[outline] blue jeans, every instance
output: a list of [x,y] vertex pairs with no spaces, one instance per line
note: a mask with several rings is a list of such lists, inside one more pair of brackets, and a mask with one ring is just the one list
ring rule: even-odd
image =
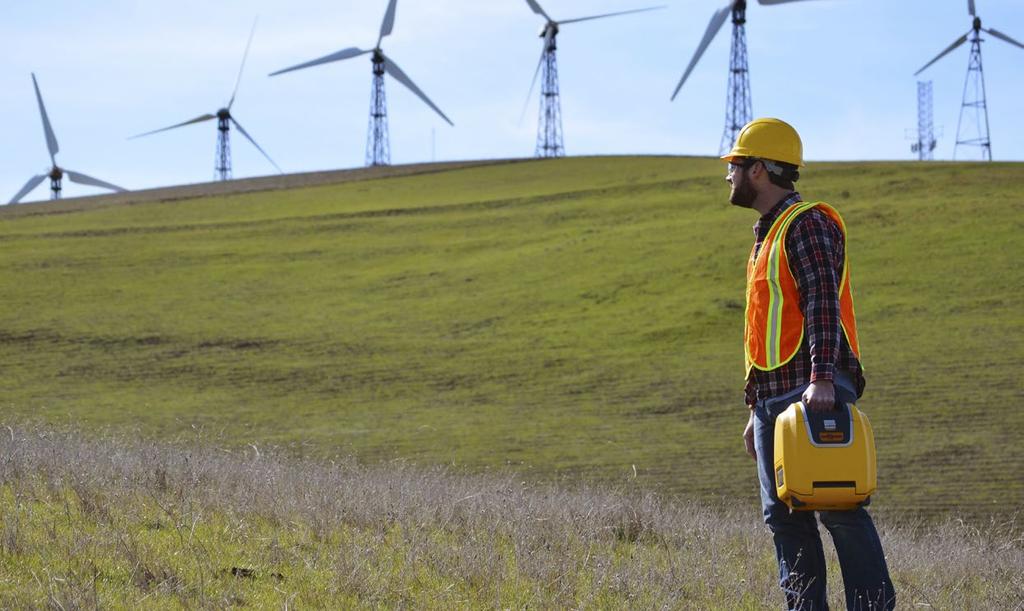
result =
[[[825,558],[814,511],[792,511],[777,497],[774,479],[774,439],[775,419],[792,403],[798,401],[807,385],[788,393],[759,402],[755,405],[754,437],[762,505],[765,521],[773,535],[779,568],[780,584],[784,592],[788,609],[806,611],[827,611]],[[818,511],[821,522],[830,533],[838,555],[845,589],[847,610],[892,610],[895,606],[895,595],[877,531],[867,511],[863,507],[850,511]],[[837,399],[849,403],[856,401],[855,387],[847,377],[839,375],[835,382]]]

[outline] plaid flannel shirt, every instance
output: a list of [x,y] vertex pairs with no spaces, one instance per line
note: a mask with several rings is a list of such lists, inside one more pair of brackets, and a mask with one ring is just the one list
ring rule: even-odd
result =
[[[813,209],[799,215],[789,228],[785,242],[790,269],[798,285],[801,309],[805,319],[804,339],[795,357],[784,365],[771,371],[752,370],[746,384],[745,399],[749,407],[757,401],[781,395],[809,382],[820,380],[832,380],[836,369],[848,371],[857,384],[857,395],[861,396],[865,384],[861,367],[840,327],[839,283],[842,276],[845,246],[842,230],[821,210]],[[754,225],[756,256],[773,222],[788,207],[802,200],[798,192],[793,192],[777,204]]]

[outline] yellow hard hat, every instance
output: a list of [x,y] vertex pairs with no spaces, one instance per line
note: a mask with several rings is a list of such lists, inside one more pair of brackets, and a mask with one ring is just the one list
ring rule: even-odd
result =
[[741,130],[731,151],[720,158],[731,161],[735,158],[752,157],[782,162],[797,166],[803,167],[802,143],[798,134],[792,126],[776,118],[758,118],[746,124]]

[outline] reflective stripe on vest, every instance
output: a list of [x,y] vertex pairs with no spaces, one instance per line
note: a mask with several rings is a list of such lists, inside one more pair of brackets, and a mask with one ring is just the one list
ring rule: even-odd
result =
[[799,305],[799,290],[788,263],[785,241],[790,226],[800,214],[817,207],[829,216],[839,227],[844,239],[843,272],[839,287],[840,315],[841,328],[856,357],[860,356],[849,276],[849,267],[845,252],[846,228],[840,216],[830,205],[820,202],[798,202],[783,211],[775,221],[762,242],[759,252],[752,250],[747,269],[745,344],[746,369],[748,377],[752,368],[769,371],[785,365],[796,355],[803,341],[804,331],[804,317]]

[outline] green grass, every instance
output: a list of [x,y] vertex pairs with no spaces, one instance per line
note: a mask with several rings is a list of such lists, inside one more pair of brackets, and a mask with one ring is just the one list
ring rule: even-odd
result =
[[[706,499],[755,499],[754,471],[742,448],[742,292],[754,213],[729,207],[722,163],[717,159],[655,158],[581,158],[508,164],[290,190],[129,205],[63,207],[60,214],[0,213],[0,354],[5,382],[0,408],[11,419],[136,431],[144,437],[175,440],[200,427],[234,444],[280,445],[294,453],[321,456],[352,454],[369,461],[398,457],[474,470],[510,466],[533,478],[623,479],[636,471],[644,487]],[[854,288],[868,384],[861,406],[873,420],[879,453],[879,506],[907,512],[1006,514],[1024,505],[1024,412],[1020,365],[1024,358],[1024,272],[1021,267],[1024,175],[1021,164],[819,163],[807,168],[800,186],[805,197],[835,203],[848,223]]]

